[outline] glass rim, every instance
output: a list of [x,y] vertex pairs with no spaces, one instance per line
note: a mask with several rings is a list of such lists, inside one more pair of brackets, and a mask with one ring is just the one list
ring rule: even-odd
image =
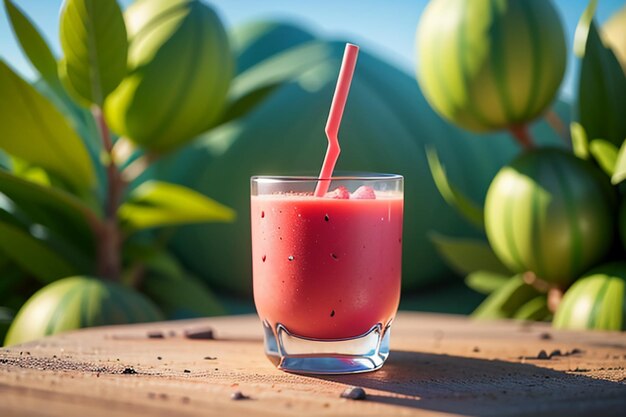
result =
[[314,175],[255,175],[250,178],[251,182],[263,183],[284,182],[306,182],[329,181],[385,181],[404,180],[403,176],[398,174],[384,173],[362,172],[364,173],[350,173],[342,174],[328,178],[320,178]]

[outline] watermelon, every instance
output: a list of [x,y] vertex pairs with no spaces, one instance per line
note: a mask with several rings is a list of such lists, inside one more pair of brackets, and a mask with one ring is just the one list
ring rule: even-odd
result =
[[575,282],[565,294],[555,314],[553,324],[554,328],[581,330],[587,329],[610,330],[626,330],[626,262],[616,262],[598,267]]
[[[329,42],[317,38],[307,41],[306,33],[300,35],[301,42],[281,50],[273,31],[296,33],[299,29],[281,24],[251,25],[254,32],[237,55],[246,57],[246,68],[234,78],[230,95],[234,107],[242,108],[254,103],[246,112],[202,136],[183,150],[158,161],[139,181],[152,178],[183,184],[212,197],[237,210],[237,221],[227,224],[210,224],[181,228],[173,239],[172,249],[190,271],[208,282],[211,287],[243,294],[251,293],[251,270],[249,202],[249,183],[251,175],[308,173],[318,175],[327,145],[324,129],[345,45],[341,42]],[[482,202],[489,183],[499,168],[518,152],[517,144],[506,134],[496,134],[481,138],[450,125],[436,115],[423,98],[416,81],[411,77],[361,48],[339,135],[342,151],[337,164],[338,171],[365,171],[397,173],[405,176],[405,195],[403,283],[405,290],[457,279],[437,254],[427,235],[431,230],[450,235],[477,236],[480,232],[465,223],[441,197],[434,184],[428,166],[425,150],[427,146],[435,148],[452,182],[474,201]],[[542,122],[533,129],[543,143],[559,143],[560,139]],[[568,105],[562,104],[558,111],[566,117]],[[250,63],[258,46],[259,50],[255,66]],[[240,35],[247,30],[245,26],[237,31]]]
[[59,280],[40,289],[21,307],[9,329],[5,341],[5,345],[21,344],[35,339],[65,331],[88,327],[106,325],[136,323],[163,320],[163,315],[151,301],[139,293],[115,283],[84,276],[76,276]]
[[429,103],[440,115],[456,125],[477,132],[489,131],[521,125],[533,120],[543,113],[555,97],[564,75],[567,55],[563,26],[551,0],[431,0],[419,20],[416,43],[418,68],[417,72],[418,80]]
[[105,102],[105,115],[112,130],[146,148],[160,152],[167,151],[178,146],[211,127],[215,122],[223,109],[234,66],[226,32],[217,14],[207,5],[198,0],[141,0],[132,4],[125,12],[124,16],[129,36],[128,75]]
[[584,161],[564,150],[549,148],[532,150],[524,154],[498,172],[488,190],[485,205],[485,226],[488,239],[497,256],[507,267],[516,272],[532,271],[540,278],[564,287],[606,255],[613,241],[615,226],[614,220],[615,196],[607,177],[588,161]]

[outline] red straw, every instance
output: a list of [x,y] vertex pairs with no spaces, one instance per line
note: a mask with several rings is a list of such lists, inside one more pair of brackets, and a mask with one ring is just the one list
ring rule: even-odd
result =
[[337,136],[350,87],[356,63],[359,48],[355,45],[347,43],[345,49],[341,67],[325,130],[329,142],[317,185],[315,191],[315,196],[320,197],[325,195],[328,190],[333,171],[340,152],[340,148]]

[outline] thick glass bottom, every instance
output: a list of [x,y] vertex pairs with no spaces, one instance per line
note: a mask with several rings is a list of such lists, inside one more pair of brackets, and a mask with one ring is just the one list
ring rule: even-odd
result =
[[315,339],[298,336],[290,332],[286,327],[279,323],[273,328],[267,321],[263,321],[265,337],[265,350],[268,357],[279,369],[289,372],[309,374],[347,374],[367,372],[379,369],[388,357],[391,322],[384,326],[380,323],[376,324],[367,332],[357,337],[342,339]]

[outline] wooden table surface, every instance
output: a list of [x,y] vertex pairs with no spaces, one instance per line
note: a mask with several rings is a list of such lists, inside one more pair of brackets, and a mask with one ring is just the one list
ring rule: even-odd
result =
[[[381,370],[372,373],[347,376],[301,376],[276,370],[263,354],[262,329],[256,316],[217,317],[197,320],[96,328],[54,336],[31,343],[0,350],[0,416],[109,416],[113,415],[190,416],[315,416],[345,415],[364,416],[431,416],[452,415],[483,416],[626,415],[626,333],[554,331],[546,324],[527,324],[509,321],[485,323],[472,321],[464,317],[404,312],[397,317],[391,337],[391,356]],[[363,387],[369,396],[364,402],[340,398],[341,391],[352,385]],[[214,339],[189,339],[184,332],[201,330],[208,326],[213,329]],[[230,395],[239,390],[250,399],[235,401]],[[548,356],[557,350],[549,359],[537,359],[543,349]]]

